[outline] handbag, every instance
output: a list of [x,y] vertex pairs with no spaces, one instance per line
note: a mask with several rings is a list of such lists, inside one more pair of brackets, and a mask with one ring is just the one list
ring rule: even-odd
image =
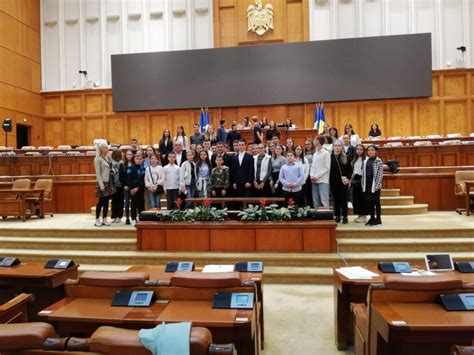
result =
[[[156,194],[160,195],[164,193],[164,189],[163,185],[156,185],[156,189],[155,194]],[[152,182],[155,186],[155,182],[151,171],[151,167],[147,168],[149,169],[150,176],[152,180]]]

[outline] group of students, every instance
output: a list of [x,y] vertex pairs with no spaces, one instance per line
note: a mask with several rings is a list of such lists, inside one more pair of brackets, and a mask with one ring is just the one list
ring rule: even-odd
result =
[[[145,209],[145,200],[148,208],[161,208],[161,195],[166,194],[166,209],[189,208],[193,205],[185,200],[194,197],[284,197],[287,201],[292,198],[296,205],[329,208],[330,194],[333,199],[335,222],[348,223],[348,203],[352,202],[354,213],[358,215],[354,222],[364,222],[368,225],[381,224],[380,196],[383,173],[383,164],[377,156],[377,147],[373,145],[365,149],[349,123],[345,128],[342,140],[333,134],[335,128],[329,127],[326,135],[318,135],[312,140],[307,140],[304,146],[294,144],[293,139],[288,138],[285,145],[280,144],[278,130],[274,128],[275,134],[266,136],[267,145],[259,134],[250,145],[240,138],[234,121],[231,131],[225,129],[225,120],[220,120],[219,135],[213,142],[207,134],[202,134],[198,123],[193,126],[194,132],[188,139],[182,126],[178,127],[176,137],[172,137],[169,130],[165,129],[157,150],[150,146],[141,152],[136,139],[132,139],[130,148],[123,157],[120,149],[114,149],[110,158],[107,143],[98,144],[98,154],[94,161],[97,179],[96,193],[99,198],[96,208],[96,226],[108,225],[121,222],[125,208],[125,224],[135,224],[139,213]],[[112,222],[107,219],[109,199],[112,198]],[[185,202],[179,206],[175,203],[179,197]],[[101,211],[104,217],[100,221]],[[366,221],[367,214],[371,218]]]

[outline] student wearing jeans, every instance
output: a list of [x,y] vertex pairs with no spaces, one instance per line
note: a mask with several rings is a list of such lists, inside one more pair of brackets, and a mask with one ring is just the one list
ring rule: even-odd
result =
[[173,151],[168,154],[168,164],[163,169],[164,184],[164,188],[166,192],[167,204],[167,209],[169,210],[177,208],[176,201],[178,197],[179,190],[180,184],[179,186],[180,179],[179,181],[180,167],[175,164],[176,159],[176,155]]
[[302,164],[295,164],[295,153],[290,150],[287,154],[287,164],[283,165],[280,170],[279,179],[282,185],[283,195],[287,202],[291,197],[294,201],[295,205],[302,206],[302,185],[305,179],[304,168]]
[[[180,190],[179,192],[185,195],[186,199],[195,197],[194,196],[196,182],[195,167],[194,157],[195,157],[194,152],[190,151],[187,154],[187,161],[183,162],[180,168],[180,177],[179,175]],[[186,208],[193,208],[193,203],[186,203]]]
[[129,214],[130,216],[130,193],[129,188],[127,184],[128,179],[127,177],[129,168],[133,166],[133,158],[134,156],[132,150],[127,150],[120,174],[120,180],[123,187],[124,197],[125,216],[126,220],[125,219],[125,224],[129,225],[130,223]]
[[314,208],[317,210],[322,203],[324,209],[329,209],[329,175],[331,163],[331,158],[330,154],[323,146],[325,143],[325,136],[320,135],[315,138],[315,153],[313,154],[312,163],[310,171],[310,178],[312,185],[312,193]]
[[161,191],[159,191],[159,186],[162,187],[163,183],[163,169],[158,163],[158,158],[155,154],[149,157],[151,165],[146,169],[145,176],[145,186],[148,191],[150,206],[150,208],[161,208]]

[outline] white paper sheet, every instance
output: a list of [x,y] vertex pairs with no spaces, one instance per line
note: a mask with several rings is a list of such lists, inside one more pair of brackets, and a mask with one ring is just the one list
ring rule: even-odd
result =
[[401,275],[406,276],[436,276],[437,274],[431,271],[422,270],[418,270],[410,273],[401,273]]
[[344,276],[349,279],[370,279],[374,277],[378,277],[380,275],[378,274],[366,269],[359,266],[355,266],[353,267],[343,267],[335,270],[337,271]]
[[205,265],[202,271],[204,273],[227,272],[233,272],[234,270],[234,265]]

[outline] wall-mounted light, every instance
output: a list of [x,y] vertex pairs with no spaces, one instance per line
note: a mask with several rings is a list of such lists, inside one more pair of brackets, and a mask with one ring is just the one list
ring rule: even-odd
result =
[[90,18],[86,18],[86,21],[87,23],[92,25],[97,23],[99,20],[99,18],[97,17],[92,17]]
[[67,25],[72,26],[76,25],[78,22],[78,20],[76,19],[66,19],[65,22]]
[[208,8],[204,8],[204,7],[202,8],[196,8],[195,11],[198,15],[204,15],[208,13],[209,9]]
[[162,18],[163,16],[163,11],[153,11],[155,12],[150,12],[150,19],[154,20],[158,20]]
[[132,21],[136,21],[140,20],[141,16],[141,14],[139,13],[135,13],[133,14],[128,14],[128,19]]
[[114,22],[114,23],[118,21],[120,19],[120,15],[108,15],[106,18],[108,22]]
[[181,17],[185,15],[186,11],[185,9],[179,9],[175,10],[172,10],[173,15],[177,17]]
[[54,21],[54,20],[52,21],[45,21],[44,24],[46,27],[52,28],[56,26],[57,22],[58,21]]

